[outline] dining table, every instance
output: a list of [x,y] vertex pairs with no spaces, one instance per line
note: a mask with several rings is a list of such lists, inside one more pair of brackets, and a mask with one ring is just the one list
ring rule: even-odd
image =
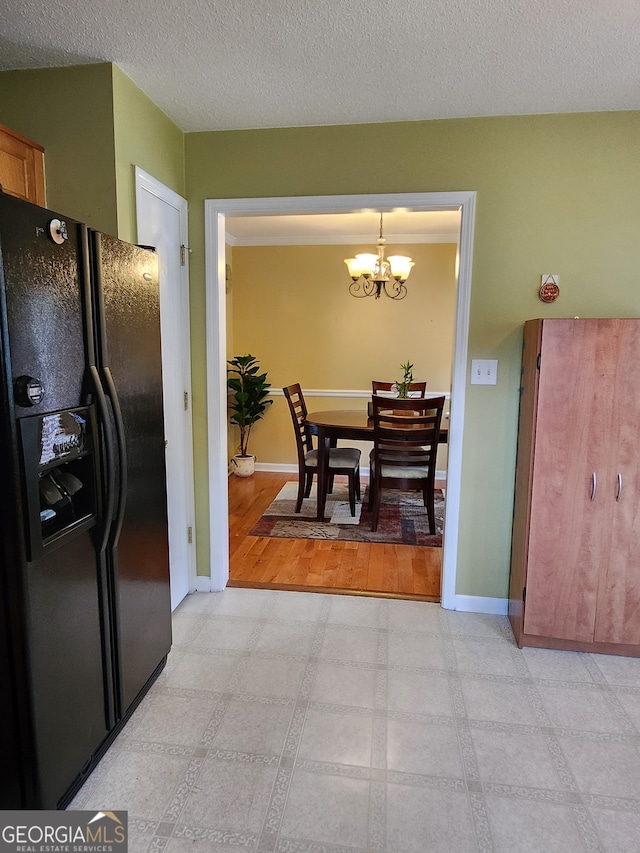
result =
[[[329,475],[329,449],[340,439],[363,441],[373,441],[373,419],[366,410],[324,410],[307,413],[306,421],[313,433],[317,434],[318,448],[317,491],[317,521],[324,521]],[[448,441],[449,414],[443,416],[439,437],[439,443],[444,444]]]

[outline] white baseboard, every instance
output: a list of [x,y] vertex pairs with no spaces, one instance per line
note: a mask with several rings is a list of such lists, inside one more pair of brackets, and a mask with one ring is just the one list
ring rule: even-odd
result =
[[256,471],[280,473],[289,473],[298,475],[298,464],[280,463],[262,463],[256,462],[255,467]]
[[213,582],[211,577],[205,576],[196,576],[195,589],[196,592],[219,592],[223,590],[214,588]]
[[508,599],[461,595],[456,595],[454,601],[454,610],[458,611],[489,614],[494,615],[508,615]]

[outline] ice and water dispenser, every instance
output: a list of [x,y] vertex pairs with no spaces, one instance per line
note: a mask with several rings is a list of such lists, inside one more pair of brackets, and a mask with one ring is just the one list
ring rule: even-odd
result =
[[94,409],[90,406],[23,418],[19,420],[20,426],[28,519],[26,542],[29,560],[37,559],[48,547],[54,547],[75,531],[93,526],[97,520],[96,463],[93,438],[96,427]]

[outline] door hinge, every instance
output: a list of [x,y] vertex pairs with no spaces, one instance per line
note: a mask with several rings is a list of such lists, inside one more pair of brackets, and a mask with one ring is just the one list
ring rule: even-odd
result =
[[523,603],[526,601],[526,587],[523,587],[522,597]]
[[189,393],[188,391],[184,391],[183,401],[184,403],[184,410],[187,411],[189,407]]
[[193,530],[191,526],[188,526],[187,531],[187,538],[188,544],[192,544],[193,542]]
[[540,370],[541,360],[541,353],[539,353],[537,357],[537,369]]

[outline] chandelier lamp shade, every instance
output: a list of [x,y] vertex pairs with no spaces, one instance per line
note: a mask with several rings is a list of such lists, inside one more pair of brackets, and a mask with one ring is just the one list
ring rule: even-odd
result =
[[387,297],[396,300],[403,299],[407,293],[405,283],[410,273],[414,263],[410,257],[399,255],[393,255],[385,259],[385,240],[383,236],[383,216],[381,212],[380,219],[380,234],[377,240],[377,254],[369,253],[362,253],[344,261],[347,266],[352,282],[349,288],[350,294],[357,298],[372,296],[378,299],[383,291]]

